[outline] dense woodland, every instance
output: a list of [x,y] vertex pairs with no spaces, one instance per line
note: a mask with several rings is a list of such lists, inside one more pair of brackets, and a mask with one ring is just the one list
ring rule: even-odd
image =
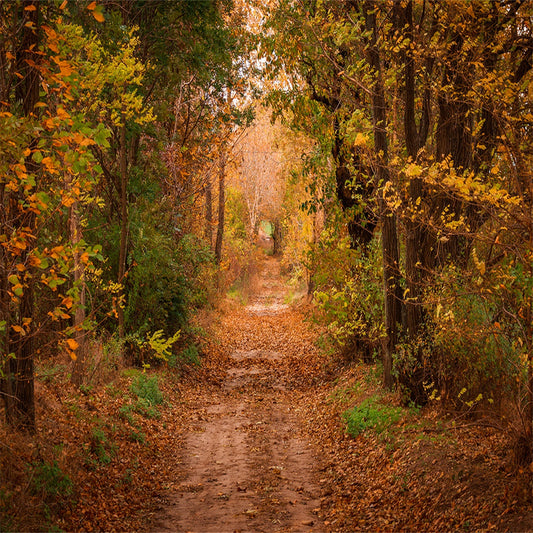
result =
[[[202,333],[193,320],[198,311],[214,309],[227,292],[243,296],[254,269],[258,231],[267,228],[290,286],[306,292],[310,319],[323,326],[323,356],[349,365],[360,361],[378,369],[383,385],[401,405],[460,414],[473,422],[490,420],[509,438],[509,451],[530,495],[530,467],[533,463],[533,3],[529,0],[247,0],[100,0],[13,0],[0,3],[0,394],[3,400],[3,464],[14,458],[9,439],[38,439],[41,421],[36,384],[45,375],[47,386],[68,387],[83,394],[109,383],[124,368],[140,369],[137,385],[153,383],[144,376],[163,369],[178,383],[188,367],[202,364]],[[7,517],[18,499],[14,487],[32,469],[16,468],[0,482],[0,508]],[[34,478],[48,462],[32,463]],[[1,517],[0,529],[18,526]]]

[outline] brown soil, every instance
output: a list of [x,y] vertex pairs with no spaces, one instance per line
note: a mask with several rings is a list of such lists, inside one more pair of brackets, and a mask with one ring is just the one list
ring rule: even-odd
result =
[[[268,532],[279,531],[318,532],[326,531],[318,516],[320,489],[317,472],[320,461],[301,429],[298,405],[309,386],[309,375],[317,375],[316,350],[301,332],[305,327],[300,314],[284,303],[286,292],[279,275],[279,263],[271,258],[264,260],[250,303],[245,308],[235,308],[226,313],[218,328],[221,347],[218,363],[223,365],[225,372],[208,394],[192,395],[188,401],[197,421],[183,439],[178,461],[179,483],[168,498],[169,504],[153,524],[152,529],[159,531],[230,532],[241,531]],[[294,375],[297,368],[302,369],[303,376]],[[209,364],[216,364],[207,360],[205,372],[209,373]]]

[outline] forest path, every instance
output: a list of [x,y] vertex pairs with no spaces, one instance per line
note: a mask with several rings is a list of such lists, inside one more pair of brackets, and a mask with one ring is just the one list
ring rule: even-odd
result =
[[321,494],[318,472],[320,461],[301,429],[299,405],[312,395],[320,378],[320,364],[317,350],[312,342],[313,335],[300,312],[286,304],[288,290],[280,274],[279,260],[266,256],[261,262],[248,305],[231,308],[223,313],[215,327],[216,337],[203,364],[206,386],[182,392],[190,413],[189,431],[183,438],[178,460],[178,480],[166,506],[152,528],[157,531],[196,532],[320,532],[326,530],[317,515]]

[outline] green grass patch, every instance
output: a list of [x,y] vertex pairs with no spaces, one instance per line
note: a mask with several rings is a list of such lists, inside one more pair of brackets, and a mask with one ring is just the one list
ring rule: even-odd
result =
[[195,344],[191,344],[184,349],[181,355],[185,363],[199,366],[201,364],[199,350]]
[[40,380],[44,383],[49,383],[53,381],[59,381],[61,376],[66,374],[66,366],[61,364],[51,366],[43,366],[38,368],[35,374],[36,379]]
[[125,377],[130,378],[138,378],[139,375],[141,375],[142,371],[136,368],[131,367],[123,369],[121,374]]
[[141,431],[136,431],[132,430],[129,435],[130,440],[133,442],[138,442],[142,444],[146,444],[146,435]]
[[83,449],[85,457],[85,463],[90,467],[94,469],[110,464],[117,453],[117,445],[111,441],[103,427],[99,426],[94,428],[93,428],[90,439],[89,444],[83,446]]
[[159,419],[161,416],[161,414],[156,406],[152,405],[147,399],[139,398],[133,406],[133,410],[138,414],[146,418],[151,419]]
[[388,430],[400,420],[404,415],[404,410],[400,407],[389,406],[381,404],[378,396],[373,396],[363,401],[360,405],[348,410],[343,413],[343,417],[346,423],[346,429],[349,435],[355,437],[364,432],[370,430],[380,434]]

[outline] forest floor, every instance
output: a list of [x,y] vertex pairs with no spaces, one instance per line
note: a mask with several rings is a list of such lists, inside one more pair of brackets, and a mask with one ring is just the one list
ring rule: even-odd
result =
[[[79,391],[71,387],[61,365],[40,367],[36,389],[38,434],[31,438],[0,431],[0,531],[133,531],[220,532],[483,531],[533,531],[533,512],[529,491],[523,489],[531,474],[513,469],[509,434],[483,421],[442,414],[434,405],[421,410],[400,408],[397,396],[381,390],[379,368],[361,363],[346,363],[318,348],[321,330],[307,319],[307,308],[301,298],[295,304],[277,259],[263,255],[245,302],[227,299],[219,308],[197,318],[205,330],[201,364],[180,372],[161,369],[147,371],[146,376],[157,376],[166,401],[153,410],[137,400],[131,385],[142,373],[128,368],[110,369],[110,378],[100,369],[101,380]],[[370,406],[364,422],[374,418],[381,424],[354,437],[347,434],[344,415],[363,403]],[[386,404],[396,406],[393,412],[382,410]]]
[[157,531],[230,532],[242,531],[326,531],[318,515],[320,507],[319,461],[300,420],[301,407],[308,399],[321,375],[317,348],[313,344],[313,336],[299,314],[285,302],[288,295],[279,273],[279,261],[268,257],[263,262],[247,305],[229,305],[214,328],[218,349],[212,351],[203,368],[216,383],[215,389],[193,392],[186,401],[194,413],[194,427],[185,434],[178,453],[180,469],[177,488],[169,498],[169,504],[151,527]]
[[[380,531],[437,531],[452,530],[475,531],[533,531],[533,513],[511,464],[507,437],[484,423],[450,417],[445,419],[434,407],[423,411],[397,407],[398,419],[378,432],[370,430],[354,438],[347,434],[342,414],[367,399],[380,398],[383,404],[398,404],[398,398],[381,390],[379,369],[365,364],[341,364],[336,356],[326,356],[316,345],[321,331],[306,319],[305,305],[288,305],[289,291],[276,259],[264,257],[245,305],[227,303],[211,327],[212,343],[203,365],[199,387],[184,392],[194,423],[183,436],[176,453],[179,472],[176,485],[150,527],[157,531],[233,532]],[[204,383],[214,385],[205,390]]]

